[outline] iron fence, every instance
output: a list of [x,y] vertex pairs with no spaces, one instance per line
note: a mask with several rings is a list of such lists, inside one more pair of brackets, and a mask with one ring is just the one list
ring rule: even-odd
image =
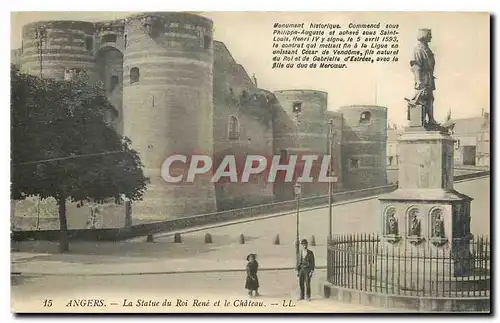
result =
[[474,239],[455,239],[443,245],[435,245],[430,241],[423,241],[419,244],[414,245],[403,240],[393,244],[374,234],[346,234],[333,237],[328,243],[327,252],[327,280],[334,286],[370,292],[397,295],[432,297],[482,297],[489,296],[490,290],[490,241],[488,237],[481,236]]

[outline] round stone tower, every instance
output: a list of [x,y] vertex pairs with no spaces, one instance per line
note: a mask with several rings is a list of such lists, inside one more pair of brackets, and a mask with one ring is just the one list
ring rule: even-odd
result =
[[95,24],[95,54],[96,60],[95,81],[101,81],[107,97],[118,113],[118,117],[116,121],[116,128],[118,133],[123,135],[123,53],[126,46],[126,37],[124,33],[124,28],[125,20],[120,20],[99,22]]
[[210,181],[210,176],[198,176],[193,183],[166,183],[161,176],[161,167],[166,158],[174,154],[203,154],[212,156],[213,142],[213,55],[212,20],[193,14],[169,12],[170,13],[145,13],[127,18],[125,24],[126,45],[124,50],[123,87],[123,100],[124,134],[132,140],[132,145],[139,153],[145,168],[146,176],[150,177],[151,183],[142,202],[133,205],[133,214],[135,218],[163,219],[171,217],[208,213],[216,210],[214,185]]
[[[298,155],[301,160],[300,154],[309,154],[324,155],[327,151],[327,142],[328,120],[326,116],[328,96],[328,93],[321,91],[305,89],[298,89],[296,90],[282,90],[273,92],[279,104],[279,109],[275,108],[274,127],[274,146],[275,154],[280,154],[285,158],[291,155]],[[302,183],[302,196],[311,196],[325,194],[328,189],[328,183]],[[293,198],[293,183],[275,183],[275,194],[278,200],[284,200]],[[296,118],[294,112],[294,107],[300,107],[299,124],[298,129],[296,126]],[[318,174],[322,158],[320,158],[314,164]],[[298,160],[297,165],[301,164]]]
[[95,67],[94,48],[94,24],[90,22],[76,21],[43,21],[25,25],[22,31],[21,68],[22,72],[46,78],[62,79],[71,77],[75,73],[85,71],[91,79],[93,76]]
[[[325,152],[326,140],[327,121],[325,121],[325,113],[327,109],[327,105],[328,93],[320,91],[310,90],[282,90],[280,91],[275,91],[274,94],[281,107],[282,111],[275,119],[275,147],[278,151],[290,148],[309,149],[316,152]],[[300,121],[298,130],[295,125],[295,115],[293,112],[293,106],[300,106],[301,112],[299,119]],[[298,139],[296,137],[298,131]]]
[[337,178],[337,182],[333,185],[334,191],[342,190],[343,186],[342,160],[342,147],[343,121],[343,117],[341,113],[337,111],[326,111],[326,120],[328,123],[331,118],[333,121],[333,142],[332,146],[333,150],[332,156],[333,160],[333,168]]
[[368,105],[353,105],[351,106],[344,106],[339,109],[343,116],[342,153],[343,185],[345,189],[357,189],[387,185],[386,158],[387,130],[387,107]]

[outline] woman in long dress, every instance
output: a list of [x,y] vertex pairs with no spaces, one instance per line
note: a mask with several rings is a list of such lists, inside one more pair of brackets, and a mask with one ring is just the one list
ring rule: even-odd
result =
[[255,296],[259,296],[258,290],[259,286],[259,283],[257,275],[258,269],[258,263],[256,260],[256,254],[250,254],[246,257],[248,262],[246,266],[246,271],[247,275],[246,280],[245,287],[248,291],[249,296],[253,296],[253,291],[255,291]]

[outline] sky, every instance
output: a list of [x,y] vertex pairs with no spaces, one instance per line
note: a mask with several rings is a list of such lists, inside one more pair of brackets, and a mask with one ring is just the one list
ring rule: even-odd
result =
[[[416,42],[416,36],[419,28],[432,28],[433,39],[430,45],[436,58],[435,118],[442,121],[451,109],[452,118],[462,118],[478,116],[484,111],[490,111],[490,17],[487,13],[431,12],[382,13],[377,12],[203,12],[199,14],[214,20],[214,38],[225,43],[236,61],[244,66],[249,75],[255,74],[260,88],[272,91],[287,89],[314,89],[328,92],[328,110],[337,110],[340,106],[359,104],[375,104],[387,107],[389,121],[400,125],[406,123],[406,105],[404,98],[413,95],[413,76],[409,67],[409,60]],[[371,64],[367,63],[351,63],[347,69],[272,69],[272,37],[273,25],[277,23],[338,23],[346,26],[350,23],[390,23],[399,25],[399,40],[400,54],[398,63]],[[93,21],[123,18],[132,12],[12,12],[11,17],[11,48],[20,48],[22,26],[33,21],[46,20],[84,20]]]

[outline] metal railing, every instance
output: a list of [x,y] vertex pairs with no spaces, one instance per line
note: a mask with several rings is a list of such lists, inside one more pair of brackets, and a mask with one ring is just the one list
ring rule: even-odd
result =
[[489,297],[490,291],[490,241],[488,237],[478,237],[473,240],[461,240],[457,239],[437,248],[431,241],[426,241],[420,245],[415,246],[403,240],[398,244],[391,244],[378,236],[373,234],[346,234],[335,236],[328,242],[327,253],[327,279],[329,283],[338,287],[385,294],[396,295],[451,298],[456,297]]

